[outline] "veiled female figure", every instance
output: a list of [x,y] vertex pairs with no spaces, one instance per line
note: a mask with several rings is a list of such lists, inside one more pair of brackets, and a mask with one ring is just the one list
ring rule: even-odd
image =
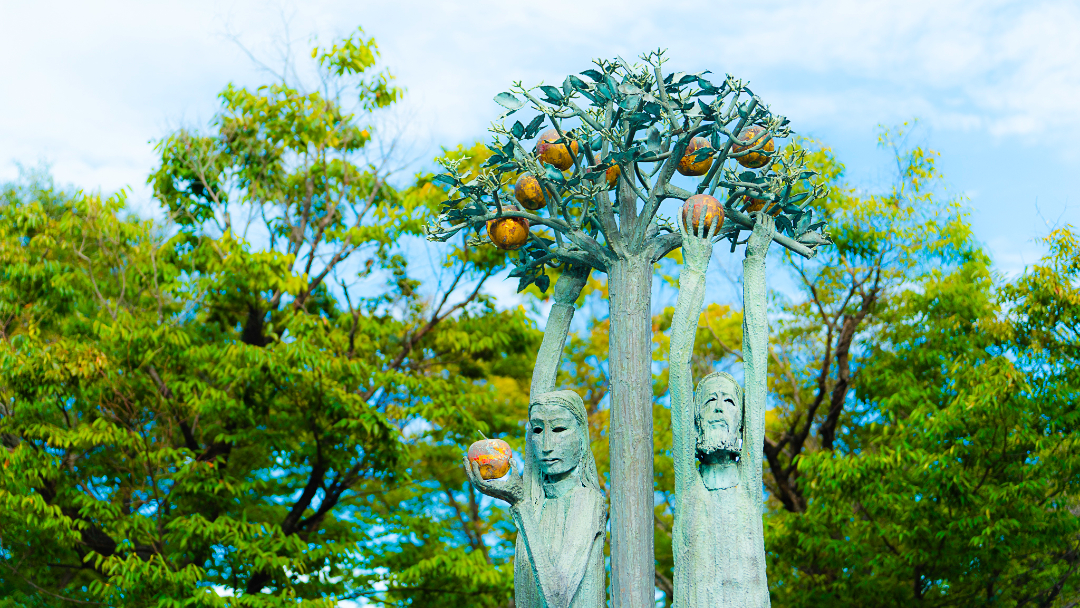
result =
[[529,410],[523,474],[515,467],[501,479],[483,480],[478,465],[464,460],[470,480],[479,491],[508,502],[519,533],[515,550],[515,605],[520,608],[603,608],[605,604],[605,574],[603,550],[607,517],[605,501],[599,487],[596,465],[591,451],[587,412],[579,395],[572,391],[553,391],[558,365],[574,311],[574,303],[588,275],[588,270],[571,269],[560,277],[555,286],[555,298],[534,372]]

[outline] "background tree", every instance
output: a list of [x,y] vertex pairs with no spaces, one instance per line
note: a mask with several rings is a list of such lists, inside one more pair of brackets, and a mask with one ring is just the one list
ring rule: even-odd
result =
[[[904,128],[884,133],[880,142],[896,155],[898,184],[887,196],[860,194],[843,185],[843,167],[823,151],[808,157],[823,179],[830,180],[830,195],[822,204],[835,244],[811,262],[788,257],[798,291],[776,295],[771,371],[774,406],[766,447],[769,512],[765,518],[774,606],[847,605],[1073,605],[1077,554],[1075,426],[1077,380],[1070,357],[1075,346],[1076,249],[1071,231],[1061,230],[1050,238],[1051,257],[1011,284],[992,274],[989,261],[974,240],[959,200],[945,198],[933,152],[903,146]],[[739,360],[738,316],[714,305],[701,315],[697,361],[706,368],[734,366]]]
[[[610,302],[609,354],[611,389],[609,441],[613,605],[643,607],[653,603],[653,535],[644,532],[653,528],[652,372],[651,289],[654,263],[679,246],[681,238],[671,223],[656,214],[665,199],[685,200],[695,193],[672,183],[679,164],[702,164],[702,172],[683,169],[684,174],[702,177],[693,187],[699,195],[724,186],[728,194],[722,231],[735,248],[740,231],[753,226],[744,210],[756,203],[781,213],[776,241],[808,258],[825,238],[817,232],[809,205],[820,192],[812,185],[795,192],[811,174],[799,152],[771,156],[775,139],[788,136],[787,120],[773,115],[742,82],[729,77],[716,86],[701,74],[663,74],[661,52],[644,55],[645,65],[631,65],[621,60],[596,62],[596,68],[566,78],[561,86],[524,87],[519,83],[494,99],[512,114],[529,104],[537,115],[526,124],[495,124],[492,154],[481,172],[469,174],[453,161],[436,180],[453,188],[438,221],[428,227],[429,239],[444,240],[470,230],[480,233],[491,221],[493,234],[511,226],[545,228],[506,248],[520,248],[513,276],[521,277],[520,287],[537,284],[543,292],[551,281],[545,270],[568,263],[585,265],[607,273]],[[539,194],[533,213],[512,202],[510,179],[529,173]],[[540,137],[537,156],[526,151],[526,141],[536,138],[545,120],[553,131]],[[737,172],[724,164],[730,159],[761,170]],[[608,191],[615,186],[614,201]]]
[[844,168],[822,150],[810,159],[823,178],[834,182],[829,196],[822,200],[821,211],[828,219],[834,245],[811,263],[787,257],[800,294],[780,305],[770,355],[775,371],[771,386],[779,406],[767,432],[765,451],[769,467],[766,483],[770,492],[788,511],[799,512],[806,508],[797,465],[803,454],[819,450],[830,451],[858,426],[859,412],[852,409],[853,376],[858,373],[857,357],[870,351],[858,348],[861,339],[870,339],[880,327],[880,313],[913,284],[927,279],[943,268],[957,268],[978,249],[971,240],[970,226],[963,218],[959,199],[941,199],[943,188],[935,163],[937,154],[918,147],[908,149],[903,146],[909,125],[883,132],[878,142],[893,154],[897,167],[896,185],[885,195],[860,195],[839,183]]
[[856,379],[853,400],[863,419],[834,450],[808,454],[799,465],[807,506],[800,514],[779,510],[770,520],[777,604],[787,606],[821,605],[1036,606],[1074,606],[1079,599],[1076,587],[1080,526],[1076,514],[1079,473],[1075,360],[1078,289],[1076,237],[1065,228],[1048,238],[1051,254],[1017,280],[995,289],[985,257],[976,252],[956,269],[940,271],[901,295],[881,315],[885,323]]
[[[432,545],[408,555],[405,540],[385,550],[383,534],[409,517],[392,502],[420,495],[409,473],[438,469],[434,459],[464,432],[499,424],[497,385],[525,376],[517,359],[535,340],[535,330],[519,309],[498,311],[480,289],[503,262],[501,253],[457,248],[425,289],[404,253],[441,197],[428,180],[402,191],[391,187],[384,159],[365,155],[371,132],[359,121],[398,97],[386,73],[373,73],[376,45],[359,35],[314,52],[323,85],[308,92],[284,81],[255,90],[227,87],[211,134],[182,130],[158,143],[162,163],[150,179],[172,225],[134,217],[122,196],[68,195],[39,180],[6,190],[0,208],[0,513],[0,601],[12,606],[87,603],[130,606],[223,605],[335,605],[336,598],[369,594],[377,581],[390,584],[382,599],[405,602],[431,590],[493,606],[507,596],[506,556],[486,552],[474,502],[459,527],[408,522],[417,538],[433,531],[465,560],[440,564]],[[341,99],[357,99],[358,116],[347,112]],[[433,512],[466,498],[460,489]]]

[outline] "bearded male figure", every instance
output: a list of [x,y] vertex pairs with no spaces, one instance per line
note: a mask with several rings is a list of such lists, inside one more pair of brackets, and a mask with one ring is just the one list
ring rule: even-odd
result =
[[[669,361],[676,505],[673,535],[675,608],[762,608],[770,605],[766,576],[762,513],[762,462],[766,392],[767,334],[765,279],[765,257],[775,229],[772,216],[759,212],[754,214],[755,225],[747,243],[744,264],[743,346],[745,393],[728,373],[712,373],[701,380],[694,391],[690,362],[705,289],[705,274],[713,247],[709,236],[688,233],[682,225],[684,266],[681,271],[679,293],[673,320]],[[716,234],[715,224],[706,234]]]

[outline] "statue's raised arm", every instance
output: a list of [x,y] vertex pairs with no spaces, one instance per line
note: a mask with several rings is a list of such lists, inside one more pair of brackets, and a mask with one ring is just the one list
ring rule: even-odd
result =
[[707,235],[715,233],[717,226],[701,235],[696,234],[694,225],[687,228],[680,219],[683,240],[682,252],[684,262],[679,274],[679,292],[672,322],[669,358],[669,382],[671,402],[674,469],[676,496],[685,495],[686,486],[698,477],[697,459],[695,455],[696,435],[694,428],[695,408],[691,361],[699,318],[704,299],[705,277],[713,247]]
[[532,378],[530,394],[531,398],[554,390],[561,357],[575,311],[575,303],[588,280],[591,267],[568,265],[556,281],[554,288],[554,303],[549,313],[541,346],[538,353]]
[[760,501],[762,497],[762,464],[767,387],[768,333],[766,291],[766,257],[775,229],[774,219],[766,213],[758,212],[754,214],[755,224],[746,246],[746,256],[743,263],[743,350],[744,371],[745,414],[742,457],[746,459],[746,465],[741,467],[742,481],[755,492]]
[[479,491],[510,503],[513,520],[519,532],[515,553],[515,605],[521,608],[600,608],[604,606],[605,577],[603,545],[607,519],[607,509],[599,487],[599,478],[590,446],[588,415],[581,397],[575,391],[553,391],[559,365],[574,312],[574,304],[588,278],[589,268],[569,267],[555,283],[555,296],[534,370],[526,432],[526,446],[523,454],[524,470],[520,475],[516,467],[501,479],[484,480],[476,463],[465,462],[470,481]]

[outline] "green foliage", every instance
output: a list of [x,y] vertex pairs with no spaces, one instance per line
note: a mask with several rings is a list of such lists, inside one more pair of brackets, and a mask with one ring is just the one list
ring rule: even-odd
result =
[[[0,595],[26,605],[51,605],[66,600],[128,606],[333,606],[340,598],[365,597],[406,605],[440,593],[459,597],[458,604],[488,606],[504,602],[510,592],[509,554],[489,551],[483,534],[508,534],[506,524],[486,523],[490,503],[481,503],[459,472],[461,453],[478,428],[497,435],[516,429],[537,332],[520,309],[498,310],[481,289],[503,258],[442,246],[449,262],[420,279],[407,252],[443,194],[423,175],[410,188],[394,189],[364,146],[371,136],[335,97],[278,84],[253,91],[227,87],[211,134],[181,131],[159,142],[160,166],[149,179],[173,224],[138,219],[128,209],[123,195],[66,194],[40,178],[4,190],[0,214]],[[327,78],[368,68],[374,48],[369,42],[348,41],[323,54]],[[378,87],[352,83],[358,96],[380,102]]]
[[[987,258],[972,241],[970,229],[955,200],[943,200],[933,152],[902,148],[902,132],[882,135],[882,143],[895,151],[899,173],[898,185],[886,196],[865,196],[834,186],[826,202],[835,248],[823,252],[820,266],[795,265],[801,297],[778,301],[772,351],[771,387],[776,405],[766,441],[766,479],[771,507],[765,521],[773,605],[1062,606],[1076,600],[1074,575],[1080,531],[1074,514],[1077,482],[1076,377],[1061,355],[1076,344],[1068,329],[1076,281],[1068,230],[1051,236],[1051,257],[1008,285],[992,274]],[[820,173],[840,177],[843,169],[826,156],[821,159],[837,169]]]
[[[1063,606],[1075,601],[1080,525],[1075,514],[1080,469],[1076,373],[1065,353],[1077,345],[1068,320],[1078,312],[1075,235],[1065,229],[1050,236],[1051,255],[1020,279],[995,291],[984,259],[973,260],[953,272],[938,272],[919,289],[905,292],[891,313],[857,384],[859,405],[880,415],[878,421],[863,426],[860,450],[815,453],[798,465],[806,479],[808,507],[805,513],[776,512],[770,521],[776,598],[779,605],[909,605],[916,601],[935,606]],[[1059,314],[1041,316],[1048,307]]]

